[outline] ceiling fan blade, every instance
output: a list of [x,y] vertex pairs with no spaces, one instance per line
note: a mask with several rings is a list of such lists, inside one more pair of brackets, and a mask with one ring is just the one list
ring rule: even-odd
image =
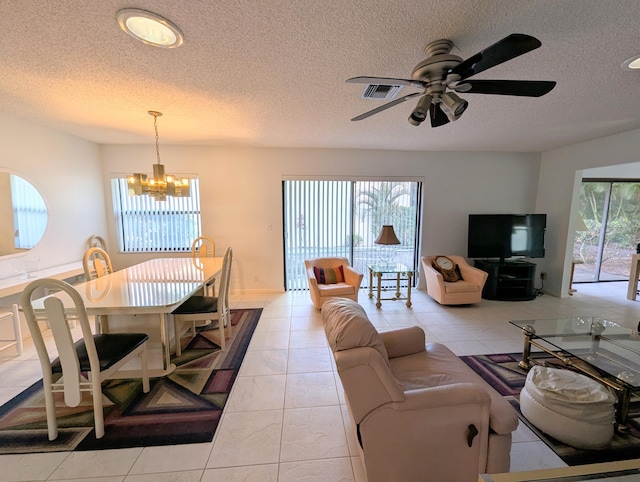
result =
[[403,85],[414,86],[419,88],[423,88],[424,86],[422,82],[417,81],[409,79],[403,79],[393,78],[379,77],[360,76],[351,78],[346,81],[348,83],[360,83],[373,84],[396,85]]
[[441,110],[440,104],[436,104],[432,103],[430,107],[430,111],[431,125],[433,127],[438,127],[446,124],[450,122],[448,118],[445,113]]
[[544,95],[551,91],[557,83],[553,81],[530,81],[508,80],[469,80],[464,83],[470,84],[471,88],[465,91],[465,93],[474,93],[532,97],[539,97]]
[[537,39],[529,35],[516,33],[508,36],[462,62],[452,69],[451,72],[459,75],[462,80],[517,57],[523,54],[536,49],[541,46],[541,42]]
[[351,119],[353,121],[357,121],[362,120],[396,105],[402,103],[411,98],[418,95],[423,95],[423,92],[416,92],[404,96],[371,110],[362,114]]

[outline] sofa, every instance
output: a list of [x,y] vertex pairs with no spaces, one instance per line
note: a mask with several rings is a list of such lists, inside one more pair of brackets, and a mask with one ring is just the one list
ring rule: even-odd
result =
[[425,332],[418,326],[378,333],[359,304],[349,299],[332,299],[325,302],[321,310],[325,333],[333,354],[350,413],[357,431],[368,482],[414,481],[435,480],[439,481],[476,482],[479,474],[508,472],[510,468],[511,435],[518,425],[517,415],[512,406],[444,345],[437,343],[425,343]]
[[455,264],[458,268],[462,279],[454,282],[446,281],[441,273],[433,267],[433,262],[436,256],[426,256],[421,258],[426,284],[427,293],[436,301],[443,305],[458,305],[479,303],[482,299],[482,292],[488,276],[488,273],[472,266],[461,256],[453,255],[447,255]]

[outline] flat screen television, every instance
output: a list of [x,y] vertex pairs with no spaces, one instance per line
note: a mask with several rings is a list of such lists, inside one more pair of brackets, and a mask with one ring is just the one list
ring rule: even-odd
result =
[[468,229],[468,258],[499,258],[503,260],[514,257],[543,258],[545,253],[546,214],[470,214]]

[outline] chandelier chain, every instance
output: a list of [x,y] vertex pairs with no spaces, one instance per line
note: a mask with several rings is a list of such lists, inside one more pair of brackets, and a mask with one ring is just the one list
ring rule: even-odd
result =
[[159,145],[159,140],[157,122],[157,116],[162,114],[155,113],[151,115],[155,116],[154,117],[155,138],[156,148],[157,159],[157,163],[160,164]]

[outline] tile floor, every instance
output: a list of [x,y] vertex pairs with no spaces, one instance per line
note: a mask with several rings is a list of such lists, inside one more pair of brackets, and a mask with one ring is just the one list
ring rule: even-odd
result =
[[[366,481],[365,476],[332,357],[324,335],[320,313],[313,308],[306,292],[266,295],[234,295],[231,307],[264,308],[263,312],[214,440],[210,443],[88,452],[0,455],[0,481],[99,481],[103,482],[224,481]],[[400,301],[384,301],[380,311],[362,292],[360,300],[376,327],[381,331],[412,325],[422,326],[429,340],[443,342],[459,355],[521,351],[521,333],[507,322],[511,319],[546,318],[562,316],[600,316],[634,328],[640,319],[640,303],[626,300],[627,283],[603,283],[589,285],[579,284],[573,296],[561,299],[547,295],[525,302],[484,301],[471,307],[441,307],[422,291],[414,292],[414,305],[409,309]],[[9,349],[0,353],[0,405],[40,378],[39,363],[32,345],[27,342],[25,354],[15,358]],[[512,471],[564,466],[563,462],[521,423],[512,445]]]

